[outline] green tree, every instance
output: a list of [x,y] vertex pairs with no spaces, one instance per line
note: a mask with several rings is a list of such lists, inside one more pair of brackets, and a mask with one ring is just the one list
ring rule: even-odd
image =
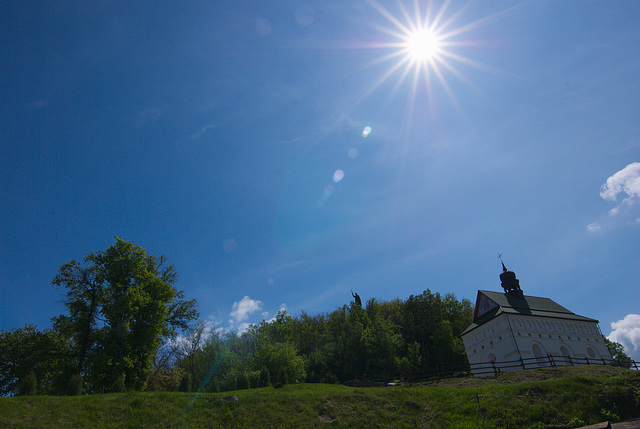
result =
[[18,394],[21,386],[29,386],[23,392],[43,394],[51,394],[64,393],[66,383],[70,374],[63,374],[61,370],[69,365],[70,342],[58,333],[51,330],[38,331],[34,325],[27,325],[23,328],[17,328],[10,331],[0,331],[0,396]]
[[116,243],[106,250],[86,254],[83,265],[73,260],[61,266],[52,283],[57,287],[66,289],[64,304],[68,313],[53,318],[54,326],[59,332],[73,339],[74,348],[72,354],[76,371],[89,380],[90,390],[95,391],[105,388],[119,389],[124,385],[125,389],[144,388],[151,371],[156,351],[161,344],[163,338],[175,335],[177,329],[185,329],[197,316],[195,301],[184,301],[184,293],[176,288],[177,274],[173,266],[166,264],[165,256],[157,257],[146,253],[145,249],[116,237]]
[[632,360],[625,352],[624,346],[621,344],[610,340],[605,337],[605,342],[616,366],[620,366],[626,368],[631,368],[632,364]]
[[270,374],[286,374],[288,380],[281,380],[278,375],[278,381],[288,382],[297,383],[304,382],[306,375],[303,359],[297,354],[293,345],[289,343],[264,343],[256,352],[252,359],[252,367],[256,370],[260,370],[264,367],[268,370]]

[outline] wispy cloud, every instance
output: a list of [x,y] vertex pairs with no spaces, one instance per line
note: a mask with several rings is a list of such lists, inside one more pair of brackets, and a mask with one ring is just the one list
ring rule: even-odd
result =
[[[640,162],[633,162],[611,176],[606,181],[601,187],[600,192],[600,197],[607,201],[617,201],[619,195],[623,196],[622,201],[608,212],[608,217],[616,216],[622,213],[626,209],[640,202]],[[601,225],[598,221],[587,225],[588,232],[595,232],[601,230]],[[635,222],[640,224],[640,217],[636,217]]]
[[640,314],[628,314],[621,320],[611,323],[612,332],[608,336],[609,340],[620,343],[624,346],[626,354],[636,361],[640,361]]
[[189,136],[193,139],[197,139],[211,129],[216,128],[217,124],[215,123],[211,123],[202,127],[198,130]]

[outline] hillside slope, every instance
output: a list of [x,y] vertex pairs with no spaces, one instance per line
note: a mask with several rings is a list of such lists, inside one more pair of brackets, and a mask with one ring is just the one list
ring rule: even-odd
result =
[[514,428],[573,427],[602,421],[640,417],[640,372],[610,367],[566,367],[506,373],[494,378],[484,379],[471,378],[451,379],[426,384],[383,388],[353,388],[340,385],[312,384],[288,385],[281,389],[265,388],[215,394],[144,392],[68,397],[22,397],[0,398],[0,427],[226,427],[286,427],[324,427],[330,424],[336,427]]

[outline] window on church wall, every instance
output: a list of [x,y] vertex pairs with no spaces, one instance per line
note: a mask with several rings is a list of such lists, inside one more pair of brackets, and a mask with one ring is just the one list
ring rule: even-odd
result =
[[537,344],[533,344],[532,349],[533,352],[535,357],[538,364],[544,364],[545,362],[545,354],[542,348]]
[[568,347],[564,346],[566,345],[561,345],[560,350],[560,354],[561,358],[559,364],[564,365],[570,365],[571,363],[572,354]]
[[593,348],[589,347],[587,347],[587,354],[592,358],[596,358],[597,354],[595,350]]

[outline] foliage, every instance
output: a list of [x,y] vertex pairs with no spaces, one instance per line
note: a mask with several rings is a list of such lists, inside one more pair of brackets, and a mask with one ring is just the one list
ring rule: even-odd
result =
[[70,378],[68,383],[67,388],[65,393],[70,396],[74,396],[82,394],[82,387],[83,383],[82,376],[78,374],[73,374]]
[[[467,368],[467,359],[459,335],[471,321],[472,307],[469,300],[458,301],[452,293],[444,296],[427,290],[404,301],[398,299],[386,302],[371,299],[363,306],[351,303],[326,314],[292,316],[281,310],[274,319],[250,327],[242,333],[225,332],[203,321],[190,328],[188,323],[196,317],[195,302],[184,300],[184,293],[176,288],[177,274],[164,257],[157,258],[129,242],[116,238],[116,243],[104,251],[87,254],[82,264],[73,260],[61,266],[53,281],[54,285],[64,289],[66,313],[53,318],[54,330],[39,332],[33,326],[0,334],[0,393],[16,394],[22,385],[22,392],[76,395],[80,393],[117,392],[136,390],[212,392],[310,382],[335,383],[358,379],[388,380],[402,377],[412,380],[445,375]],[[26,378],[32,370],[35,377]],[[185,335],[177,336],[178,329]]]
[[[355,304],[345,305],[330,313],[313,316],[303,313],[297,318],[282,311],[273,319],[250,327],[240,335],[233,333],[222,335],[220,330],[201,322],[172,348],[175,358],[174,368],[192,375],[194,386],[200,386],[199,390],[207,392],[241,389],[247,386],[246,373],[250,379],[247,385],[265,387],[272,383],[278,387],[289,383],[314,382],[336,383],[356,379],[422,378],[433,375],[444,375],[466,369],[467,361],[463,346],[458,336],[472,319],[471,303],[467,300],[458,301],[453,295],[442,296],[427,291],[406,301],[379,302],[371,298],[364,307]],[[255,380],[251,382],[251,374],[255,374]]]
[[20,380],[18,391],[19,391],[19,395],[24,395],[35,396],[38,392],[38,383],[37,378],[34,371],[29,372],[22,380]]
[[268,387],[271,385],[270,372],[265,366],[263,366],[260,371],[260,375],[258,387]]
[[187,373],[188,374],[184,374],[180,382],[179,391],[182,392],[191,392],[193,389],[192,385],[193,385],[192,375]]
[[172,266],[166,264],[166,258],[149,255],[140,247],[116,237],[116,243],[104,251],[87,254],[84,259],[85,266],[74,260],[61,266],[52,283],[66,292],[63,302],[68,312],[53,319],[55,329],[73,340],[72,357],[76,371],[88,381],[88,390],[93,392],[105,389],[121,389],[121,377],[126,389],[143,388],[152,371],[154,356],[164,337],[174,335],[177,328],[185,328],[190,321],[196,318],[195,301],[185,301],[183,292],[176,289],[177,273]]
[[[66,388],[62,387],[69,377],[59,370],[68,364],[68,352],[70,345],[69,341],[56,332],[50,330],[38,331],[34,325],[27,325],[23,328],[17,328],[10,331],[0,331],[0,395],[14,395],[19,393],[40,394],[48,394],[63,393]],[[19,388],[22,382],[29,387]]]
[[306,376],[303,359],[297,354],[293,345],[289,343],[273,343],[275,344],[264,343],[256,352],[252,358],[251,367],[258,370],[264,367],[271,373],[278,374],[277,381],[287,384],[290,382],[296,383],[303,382]]
[[616,365],[626,368],[631,368],[632,364],[632,360],[625,352],[624,346],[619,343],[611,341],[605,337],[605,342],[612,357]]

